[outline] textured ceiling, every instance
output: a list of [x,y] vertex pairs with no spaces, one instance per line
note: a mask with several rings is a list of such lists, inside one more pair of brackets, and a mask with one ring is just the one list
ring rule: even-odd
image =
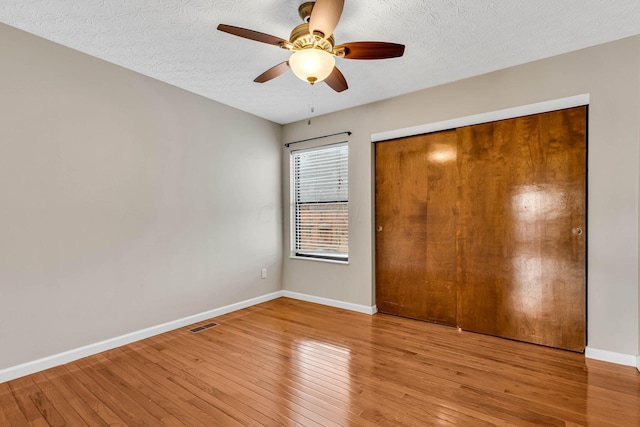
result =
[[287,39],[292,28],[301,22],[296,10],[302,0],[1,0],[0,21],[45,38],[237,108],[282,124],[311,116],[309,105],[313,103],[316,115],[332,112],[515,65],[640,33],[640,0],[346,0],[342,18],[335,32],[336,43],[367,40],[396,42],[407,45],[404,57],[377,61],[336,60],[349,84],[348,91],[336,93],[323,83],[312,88],[289,73],[264,84],[253,83],[254,78],[270,67],[287,59],[287,51],[268,45],[232,36],[215,30],[219,23],[244,27]]

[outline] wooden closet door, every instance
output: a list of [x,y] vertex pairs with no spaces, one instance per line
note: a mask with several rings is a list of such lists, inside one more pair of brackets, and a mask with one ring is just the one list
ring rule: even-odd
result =
[[467,330],[583,352],[586,342],[585,200],[586,196],[586,106],[457,129],[459,178],[458,193],[458,326]]
[[386,142],[376,144],[376,302],[378,311],[419,319],[432,321],[450,325],[456,325],[456,221],[455,216],[457,189],[456,131],[452,130]]

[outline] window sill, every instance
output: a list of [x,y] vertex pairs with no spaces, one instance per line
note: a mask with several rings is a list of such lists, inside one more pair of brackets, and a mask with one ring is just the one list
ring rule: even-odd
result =
[[347,265],[349,264],[349,261],[344,261],[328,259],[309,257],[303,257],[291,255],[289,259],[312,261],[330,263],[336,264]]

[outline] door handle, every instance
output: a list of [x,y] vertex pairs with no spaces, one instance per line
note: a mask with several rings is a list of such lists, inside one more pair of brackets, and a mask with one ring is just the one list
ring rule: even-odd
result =
[[377,232],[381,232],[383,229],[383,227],[382,226],[378,226],[376,229]]
[[572,232],[573,234],[578,236],[583,234],[583,232],[582,228],[578,227],[576,227],[572,229]]

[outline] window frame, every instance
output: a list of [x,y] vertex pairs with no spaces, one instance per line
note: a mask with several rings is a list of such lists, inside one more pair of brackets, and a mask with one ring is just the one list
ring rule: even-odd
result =
[[[349,198],[349,184],[348,180],[349,172],[349,144],[347,140],[334,143],[292,150],[289,152],[290,160],[289,170],[290,176],[290,200],[291,204],[290,219],[290,258],[320,261],[343,264],[348,264],[349,260],[349,213],[350,209]],[[347,186],[347,200],[341,200],[316,202],[298,203],[297,172],[295,161],[296,154],[312,151],[319,151],[338,146],[345,146],[347,150],[347,164],[346,168]],[[343,203],[346,204],[347,224],[347,252],[343,255],[334,255],[318,253],[307,253],[299,251],[299,227],[300,223],[299,206],[306,205],[333,204]]]

